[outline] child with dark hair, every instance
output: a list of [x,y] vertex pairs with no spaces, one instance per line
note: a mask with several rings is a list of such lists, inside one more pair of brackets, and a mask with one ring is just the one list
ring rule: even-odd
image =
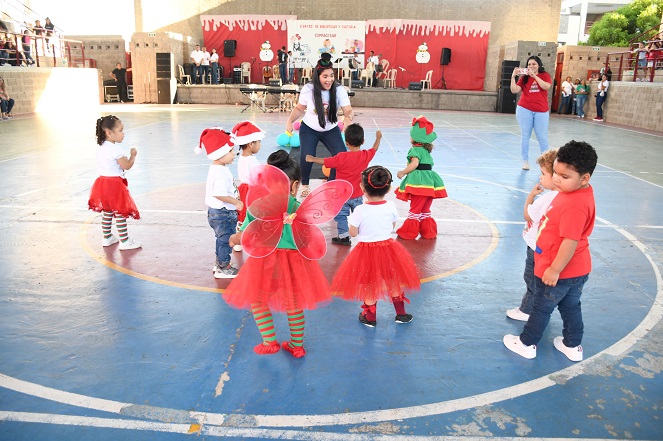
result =
[[360,186],[366,198],[366,203],[357,207],[348,219],[350,236],[358,238],[359,243],[342,263],[333,279],[331,286],[332,294],[347,300],[363,300],[362,311],[359,315],[359,321],[366,326],[376,327],[376,304],[379,299],[389,299],[393,304],[396,312],[395,323],[409,323],[413,317],[405,311],[405,302],[409,302],[405,296],[405,291],[420,290],[420,280],[414,260],[405,248],[391,237],[398,215],[395,205],[392,201],[387,201],[383,198],[390,190],[393,176],[386,168],[379,166],[372,166],[362,172]]
[[347,127],[345,131],[345,142],[349,151],[339,153],[335,156],[326,158],[317,158],[311,155],[306,155],[305,161],[319,164],[331,169],[336,169],[336,178],[350,182],[353,186],[354,191],[350,198],[343,206],[341,210],[334,219],[337,224],[338,236],[331,239],[333,244],[351,246],[347,217],[363,202],[363,192],[360,186],[361,175],[375,155],[379,147],[382,135],[380,129],[376,133],[376,139],[371,149],[361,151],[361,147],[364,143],[364,131],[360,124],[354,123]]
[[410,201],[410,207],[407,218],[404,223],[396,232],[401,239],[413,240],[420,234],[423,239],[434,239],[437,235],[437,225],[431,213],[431,206],[434,199],[447,197],[447,192],[442,178],[432,168],[434,164],[432,156],[433,142],[437,137],[433,124],[423,116],[413,118],[410,133],[412,147],[407,154],[408,166],[397,173],[397,178],[403,179],[395,193],[397,198],[404,201]]
[[215,262],[213,268],[214,277],[218,279],[234,278],[238,271],[230,264],[232,251],[229,242],[229,237],[236,232],[238,211],[243,209],[244,204],[237,196],[233,176],[228,166],[233,162],[235,157],[234,146],[231,134],[218,127],[213,127],[204,130],[200,137],[199,145],[194,151],[199,154],[204,151],[211,162],[206,181],[205,203],[208,207],[208,223],[215,233]]
[[[131,148],[127,157],[126,149],[118,145],[124,140],[123,124],[120,119],[112,115],[108,115],[98,119],[96,123],[96,138],[98,146],[96,153],[97,166],[99,174],[92,187],[88,203],[88,209],[102,213],[102,229],[103,235],[102,244],[105,248],[119,242],[119,249],[123,251],[139,248],[143,245],[128,236],[127,223],[127,218],[140,219],[140,215],[135,203],[128,190],[128,183],[124,175],[125,171],[133,167],[137,153],[136,148]],[[113,217],[115,220],[120,240],[111,233]]]
[[536,358],[536,346],[541,338],[555,308],[559,310],[563,323],[562,336],[554,337],[553,346],[573,362],[583,360],[582,340],[584,327],[580,299],[583,287],[591,270],[591,258],[588,239],[593,230],[595,219],[595,203],[593,189],[589,182],[597,163],[597,154],[592,146],[584,142],[571,141],[559,149],[554,164],[553,182],[558,193],[541,220],[536,243],[534,274],[535,278],[535,293],[533,308],[520,336],[508,334],[504,336],[503,343],[510,350],[528,359]]
[[[261,148],[261,142],[266,133],[250,121],[242,121],[234,126],[232,130],[233,139],[235,144],[240,146],[240,151],[237,165],[239,184],[237,188],[239,194],[239,198],[244,204],[243,208],[238,211],[238,231],[245,218],[246,214],[246,198],[250,173],[253,168],[260,165],[259,161],[255,156]],[[232,249],[238,252],[242,251],[241,245],[237,244]]]
[[527,196],[524,209],[524,216],[526,223],[523,233],[523,238],[527,244],[525,270],[523,275],[526,285],[526,291],[522,299],[520,307],[507,310],[506,315],[511,319],[523,321],[527,321],[531,312],[535,289],[534,262],[534,255],[536,248],[536,239],[540,222],[551,203],[558,193],[554,188],[553,177],[553,165],[557,155],[557,149],[549,149],[536,159],[541,172],[538,182]]
[[[223,298],[231,306],[251,310],[263,341],[253,348],[258,355],[274,354],[282,348],[296,358],[305,357],[306,351],[304,347],[305,309],[314,309],[331,298],[328,281],[320,267],[317,260],[304,257],[298,249],[293,233],[292,222],[301,203],[296,199],[297,191],[301,181],[300,165],[292,159],[286,151],[278,150],[268,157],[267,164],[282,170],[289,179],[287,214],[283,213],[283,225],[280,238],[274,250],[261,257],[254,257],[245,249],[249,254],[237,276],[224,292]],[[279,343],[276,337],[272,314],[272,309],[287,313],[290,332],[290,340]],[[251,214],[252,206],[249,205],[245,220],[239,232],[230,237],[230,246],[241,243],[243,233],[256,218]],[[276,199],[273,193],[262,198],[262,206],[257,208],[258,211],[266,211],[266,205]]]

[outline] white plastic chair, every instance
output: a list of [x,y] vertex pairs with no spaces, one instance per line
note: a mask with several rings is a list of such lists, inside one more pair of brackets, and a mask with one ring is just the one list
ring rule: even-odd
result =
[[432,88],[431,82],[432,80],[432,76],[433,70],[429,70],[426,74],[425,78],[422,80],[421,81],[422,89],[426,89],[426,88],[426,84],[428,86],[427,88],[430,89]]
[[179,78],[179,82],[184,85],[185,84],[191,84],[191,76],[184,73],[184,69],[183,66],[178,64]]
[[306,83],[311,81],[312,75],[312,68],[310,67],[304,67],[302,71],[302,75],[300,81],[301,84],[306,84]]
[[340,79],[340,83],[341,85],[345,85],[346,79],[349,87],[350,86],[351,88],[352,83],[351,70],[348,68],[343,68],[342,71],[342,75]]
[[251,83],[251,64],[248,62],[242,62],[241,65],[241,82],[244,83]]
[[391,87],[391,88],[395,88],[396,87],[396,83],[397,69],[393,68],[388,71],[388,72],[386,77],[384,81],[384,88]]
[[365,87],[371,87],[373,81],[373,77],[375,70],[375,66],[373,62],[368,62],[365,68],[361,71],[360,75],[360,79],[364,82]]

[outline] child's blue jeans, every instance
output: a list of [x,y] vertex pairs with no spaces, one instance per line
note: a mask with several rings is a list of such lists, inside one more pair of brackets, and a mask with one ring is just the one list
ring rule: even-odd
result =
[[363,201],[363,196],[358,196],[360,197],[350,199],[343,205],[340,211],[334,219],[337,223],[338,237],[340,238],[349,237],[349,232],[348,217],[354,210],[357,206],[362,205]]
[[523,297],[521,302],[520,311],[526,314],[531,314],[535,294],[536,284],[534,272],[534,250],[527,245],[527,255],[523,277],[526,284],[526,292]]
[[237,210],[220,209],[208,208],[208,222],[214,231],[216,238],[216,262],[219,266],[224,267],[230,263],[230,257],[232,250],[229,244],[229,237],[236,232],[237,222]]
[[563,342],[568,347],[575,347],[581,345],[584,328],[582,316],[580,299],[583,287],[588,279],[588,275],[576,277],[558,280],[556,286],[552,287],[544,284],[541,278],[535,277],[536,288],[532,311],[520,337],[523,344],[527,346],[537,344],[540,340],[554,310],[557,306],[563,322]]

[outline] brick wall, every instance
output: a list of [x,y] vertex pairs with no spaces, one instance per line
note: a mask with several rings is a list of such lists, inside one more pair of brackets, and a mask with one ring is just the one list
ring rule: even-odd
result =
[[[663,83],[614,82],[610,82],[608,97],[603,106],[603,117],[606,122],[642,129],[663,132]],[[591,93],[585,108],[588,118],[596,117],[596,110],[594,94],[597,89],[597,82],[590,83]]]
[[5,80],[9,95],[15,100],[15,106],[12,112],[15,115],[39,112],[66,112],[70,109],[82,109],[97,105],[103,102],[100,71],[93,69],[88,69],[17,67],[9,67],[5,66],[0,69],[0,74]]
[[[85,58],[95,60],[96,68],[101,71],[103,80],[112,80],[110,73],[115,69],[118,62],[122,64],[123,67],[127,67],[126,62],[126,41],[120,36],[67,36],[68,39],[82,41],[84,46],[84,52]],[[81,59],[83,54],[81,44],[73,43],[71,48],[73,60]]]

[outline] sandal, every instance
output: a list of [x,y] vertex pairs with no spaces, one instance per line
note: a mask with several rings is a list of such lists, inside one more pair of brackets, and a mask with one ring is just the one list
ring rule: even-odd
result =
[[300,193],[300,197],[302,198],[306,198],[311,192],[311,190],[309,186],[302,186],[302,189]]

